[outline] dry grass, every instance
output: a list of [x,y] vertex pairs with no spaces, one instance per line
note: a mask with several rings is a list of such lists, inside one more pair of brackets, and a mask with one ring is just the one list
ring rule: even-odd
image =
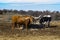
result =
[[60,26],[60,21],[51,21],[50,25],[51,24],[53,26]]
[[[8,24],[4,23],[4,27],[2,24],[0,27],[0,40],[60,40],[60,21],[51,21],[50,26],[51,24],[51,28],[46,28],[42,29],[44,28],[33,31],[28,30],[28,34],[27,35],[25,28],[24,30],[20,30],[16,29],[12,32],[11,31],[11,26],[8,26],[11,24],[6,23]],[[58,27],[53,27],[53,26],[57,26]]]
[[1,37],[0,40],[60,40],[60,38],[57,36],[27,36],[25,37],[13,37],[15,38],[11,37]]

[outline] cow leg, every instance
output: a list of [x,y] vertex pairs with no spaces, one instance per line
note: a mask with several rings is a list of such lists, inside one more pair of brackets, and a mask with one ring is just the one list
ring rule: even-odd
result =
[[18,28],[20,28],[22,24],[19,22],[18,24]]
[[26,32],[28,35],[28,26],[27,28],[28,23],[27,22],[25,24],[26,28]]
[[26,28],[24,23],[23,25],[23,29],[25,29]]
[[16,23],[15,21],[14,26],[17,27],[17,22]]
[[26,25],[26,31],[28,31],[27,26],[27,22]]
[[48,27],[50,27],[50,21],[48,21]]
[[18,23],[18,29],[20,27],[20,23]]

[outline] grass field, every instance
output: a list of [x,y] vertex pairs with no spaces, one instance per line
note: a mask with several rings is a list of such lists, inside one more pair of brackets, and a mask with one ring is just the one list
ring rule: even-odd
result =
[[[28,30],[28,34],[27,35],[25,28],[24,30],[14,29],[14,31],[12,33],[11,30],[12,32],[11,27],[11,23],[8,22],[8,23],[2,20],[3,21],[0,20],[1,21],[0,24],[0,40],[60,40],[60,21],[51,21],[50,26],[52,27],[48,28],[46,28],[42,29],[44,28],[40,29],[31,31],[32,30]],[[7,19],[7,14],[4,18],[4,15],[3,15],[4,20]],[[2,15],[0,15],[1,16],[2,18]],[[5,19],[5,17],[6,17],[6,18]],[[1,24],[1,22],[2,22],[2,23]]]
[[0,40],[60,40],[60,21],[51,21],[50,26],[52,27],[48,28],[46,28],[42,29],[44,28],[40,29],[31,31],[32,30],[28,30],[28,34],[27,35],[25,28],[24,30],[14,29],[14,31],[12,33],[11,30],[12,32],[11,27],[9,23],[3,23],[1,24],[0,22]]

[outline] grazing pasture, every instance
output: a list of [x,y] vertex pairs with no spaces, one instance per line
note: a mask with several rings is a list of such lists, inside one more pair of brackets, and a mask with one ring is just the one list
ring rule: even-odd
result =
[[[14,29],[13,33],[11,27],[11,20],[9,19],[8,21],[1,19],[0,22],[1,20],[0,25],[0,40],[60,40],[60,20],[58,21],[51,21],[50,23],[50,27],[48,28],[31,28],[28,30],[28,34],[26,34],[26,29],[22,30],[18,29]],[[34,26],[32,27],[37,27],[41,25],[36,24],[35,26],[35,24],[31,26],[30,24],[30,27]],[[7,16],[5,16],[6,18],[4,19],[8,19]],[[35,29],[37,30],[34,30]]]

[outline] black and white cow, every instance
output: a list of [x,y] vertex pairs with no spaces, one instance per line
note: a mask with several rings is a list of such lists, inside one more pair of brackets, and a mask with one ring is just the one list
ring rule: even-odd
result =
[[52,18],[51,15],[44,15],[41,19],[40,17],[40,22],[39,20],[40,24],[42,24],[48,22],[48,28],[50,26],[50,22]]

